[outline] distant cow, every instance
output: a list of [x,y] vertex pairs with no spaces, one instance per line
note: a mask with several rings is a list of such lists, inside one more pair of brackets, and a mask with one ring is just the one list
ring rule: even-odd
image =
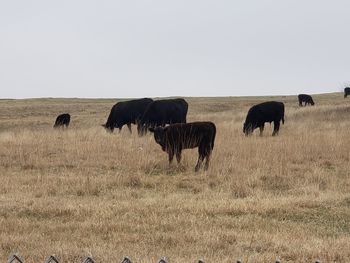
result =
[[131,134],[132,133],[131,124],[136,124],[141,118],[145,110],[148,106],[153,100],[149,98],[142,98],[144,99],[139,99],[121,102],[116,103],[112,108],[108,117],[106,124],[102,125],[104,127],[109,131],[113,132],[114,128],[118,128],[121,132],[122,127],[126,124]]
[[243,127],[243,132],[247,135],[251,134],[256,128],[260,128],[260,136],[262,135],[264,128],[265,122],[274,122],[274,128],[272,136],[277,135],[279,130],[280,124],[280,120],[284,125],[284,105],[282,102],[270,101],[268,102],[260,103],[250,108],[247,115],[246,120]]
[[167,124],[182,123],[186,123],[186,119],[188,108],[188,103],[183,99],[167,99],[165,100],[161,100],[153,101],[147,108],[138,125],[138,132],[140,136],[144,135],[147,131],[147,129],[151,127],[153,128],[159,126],[163,127]]
[[149,128],[149,131],[153,132],[155,140],[161,146],[163,151],[167,152],[169,157],[169,165],[172,161],[175,154],[178,164],[181,160],[181,151],[184,149],[189,149],[198,147],[199,157],[197,163],[195,167],[195,171],[198,171],[200,168],[204,159],[206,159],[204,169],[207,170],[209,165],[210,158],[214,145],[215,138],[216,132],[216,127],[214,123],[210,122],[195,122],[191,123],[186,123],[174,124],[164,127]]
[[62,114],[61,114],[57,116],[55,123],[53,127],[55,128],[62,127],[66,127],[66,129],[69,125],[70,121],[70,114],[66,113]]
[[298,97],[299,102],[299,106],[303,106],[302,104],[304,101],[306,107],[307,104],[311,104],[313,106],[315,104],[311,96],[306,94],[299,94]]
[[350,95],[350,88],[348,87],[347,86],[344,90],[344,98],[345,98],[348,96],[346,95]]

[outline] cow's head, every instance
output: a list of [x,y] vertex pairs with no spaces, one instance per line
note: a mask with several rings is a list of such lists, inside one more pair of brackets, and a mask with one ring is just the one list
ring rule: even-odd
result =
[[315,104],[313,100],[311,98],[311,102],[310,102],[313,107]]
[[114,128],[113,126],[109,125],[107,123],[105,124],[100,125],[106,129],[106,131],[111,132],[113,132]]
[[150,129],[148,130],[154,134],[154,138],[156,142],[164,148],[165,146],[165,134],[168,127],[156,127],[154,128],[148,128]]
[[253,124],[250,122],[245,122],[243,126],[243,134],[244,132],[246,136],[250,135],[253,131],[254,129]]

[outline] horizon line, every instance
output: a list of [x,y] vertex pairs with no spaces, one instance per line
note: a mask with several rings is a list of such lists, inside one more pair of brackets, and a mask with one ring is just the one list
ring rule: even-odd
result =
[[333,92],[311,93],[307,93],[289,94],[285,94],[257,95],[228,95],[206,96],[183,96],[179,95],[161,96],[155,96],[133,97],[53,97],[49,96],[35,97],[11,98],[0,98],[0,100],[24,100],[43,99],[107,99],[129,99],[148,98],[146,97],[153,98],[172,98],[176,97],[189,98],[214,98],[235,97],[279,97],[292,96],[296,96],[300,94],[319,95],[337,93],[342,93],[342,91],[331,91]]

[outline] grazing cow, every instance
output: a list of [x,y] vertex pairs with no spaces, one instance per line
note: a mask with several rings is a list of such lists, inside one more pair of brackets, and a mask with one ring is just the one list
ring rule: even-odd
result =
[[68,128],[70,121],[70,114],[66,113],[62,114],[61,114],[57,116],[54,126],[53,127],[55,128],[62,127],[66,126],[64,127]]
[[260,128],[260,136],[262,136],[263,131],[265,122],[274,122],[274,129],[272,135],[273,136],[277,135],[279,130],[280,124],[280,120],[284,125],[284,105],[282,102],[270,101],[255,105],[249,109],[243,128],[243,132],[247,135],[251,134],[256,128]]
[[350,95],[350,88],[348,87],[347,86],[344,90],[344,98],[345,98],[348,96],[346,95]]
[[195,122],[191,123],[184,123],[172,124],[168,126],[164,127],[149,128],[149,131],[154,133],[154,137],[156,142],[161,146],[163,151],[167,152],[169,157],[169,166],[172,161],[175,154],[177,161],[179,164],[181,160],[181,151],[184,149],[190,149],[198,147],[199,158],[195,167],[196,172],[199,170],[204,159],[206,159],[204,169],[207,170],[209,165],[210,157],[212,151],[214,146],[214,142],[216,133],[216,127],[214,123],[210,122]]
[[108,131],[113,132],[114,128],[118,128],[121,132],[122,127],[126,124],[131,134],[132,133],[131,126],[132,123],[135,124],[140,120],[145,110],[148,106],[153,100],[149,98],[142,98],[144,99],[139,99],[121,102],[116,103],[112,108],[108,117],[106,124],[101,126],[105,127]]
[[302,103],[305,102],[305,107],[307,104],[311,104],[313,106],[315,104],[311,96],[306,94],[299,94],[298,97],[299,102],[299,106],[303,107],[301,106],[303,106]]
[[188,103],[183,99],[169,99],[165,100],[161,100],[153,101],[147,108],[138,125],[138,132],[140,136],[146,134],[148,128],[152,127],[153,128],[159,126],[163,127],[167,124],[182,123],[186,123],[186,119],[188,108]]

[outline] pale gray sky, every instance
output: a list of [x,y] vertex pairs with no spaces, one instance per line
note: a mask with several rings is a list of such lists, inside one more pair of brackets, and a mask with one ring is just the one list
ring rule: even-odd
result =
[[243,1],[225,0],[146,0],[114,1],[66,0],[54,1],[0,0],[0,98],[48,97],[121,97],[259,95],[313,93],[340,91],[343,84],[350,80],[350,0],[247,0]]

